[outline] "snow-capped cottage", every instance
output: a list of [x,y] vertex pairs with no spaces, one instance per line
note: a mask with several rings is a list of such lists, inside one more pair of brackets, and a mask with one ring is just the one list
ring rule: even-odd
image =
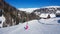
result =
[[47,13],[42,13],[42,15],[41,13],[39,17],[47,19],[48,18],[52,18],[57,16],[54,14],[47,14],[49,13],[45,14]]
[[56,17],[57,16],[53,13],[51,13],[50,16],[52,18]]
[[46,14],[42,13],[39,17],[43,18],[47,18],[48,14]]

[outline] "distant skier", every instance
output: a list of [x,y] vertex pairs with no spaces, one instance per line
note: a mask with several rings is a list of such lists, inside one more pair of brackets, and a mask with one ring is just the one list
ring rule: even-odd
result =
[[28,28],[28,22],[25,27],[24,26],[25,30],[28,30],[29,26]]

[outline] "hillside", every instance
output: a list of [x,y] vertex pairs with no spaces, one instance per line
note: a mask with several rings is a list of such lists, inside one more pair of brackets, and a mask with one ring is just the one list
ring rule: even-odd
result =
[[[33,13],[34,14],[30,14],[26,13],[26,11],[19,10],[5,1],[4,0],[0,0],[0,9],[1,13],[0,11],[1,14],[0,14],[2,17],[2,14],[5,19],[4,23],[2,20],[1,23],[2,21],[1,26],[3,27],[7,27],[19,24],[19,23],[23,23],[27,21],[29,21],[35,19],[36,19],[36,15]],[[32,18],[31,19],[31,17],[32,17]]]
[[39,9],[33,10],[35,11],[31,12],[39,16],[40,18],[40,15],[45,14],[45,15],[48,14],[48,15],[53,14],[51,15],[52,17],[54,13],[55,16],[60,16],[60,6],[45,6],[47,7],[43,7]]

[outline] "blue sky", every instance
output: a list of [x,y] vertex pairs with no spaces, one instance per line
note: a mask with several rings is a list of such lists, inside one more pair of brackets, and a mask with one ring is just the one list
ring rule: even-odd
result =
[[17,8],[37,8],[45,6],[60,6],[60,0],[5,0],[6,2],[13,6]]

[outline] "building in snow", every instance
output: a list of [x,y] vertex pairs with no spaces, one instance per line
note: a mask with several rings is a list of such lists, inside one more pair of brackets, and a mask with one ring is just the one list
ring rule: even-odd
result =
[[57,16],[53,13],[51,13],[50,16],[52,18],[56,17]]
[[45,19],[49,18],[53,18],[57,16],[56,15],[52,13],[53,14],[43,13],[38,16]]
[[46,14],[42,13],[42,15],[41,13],[39,17],[43,18],[47,18],[48,14]]

